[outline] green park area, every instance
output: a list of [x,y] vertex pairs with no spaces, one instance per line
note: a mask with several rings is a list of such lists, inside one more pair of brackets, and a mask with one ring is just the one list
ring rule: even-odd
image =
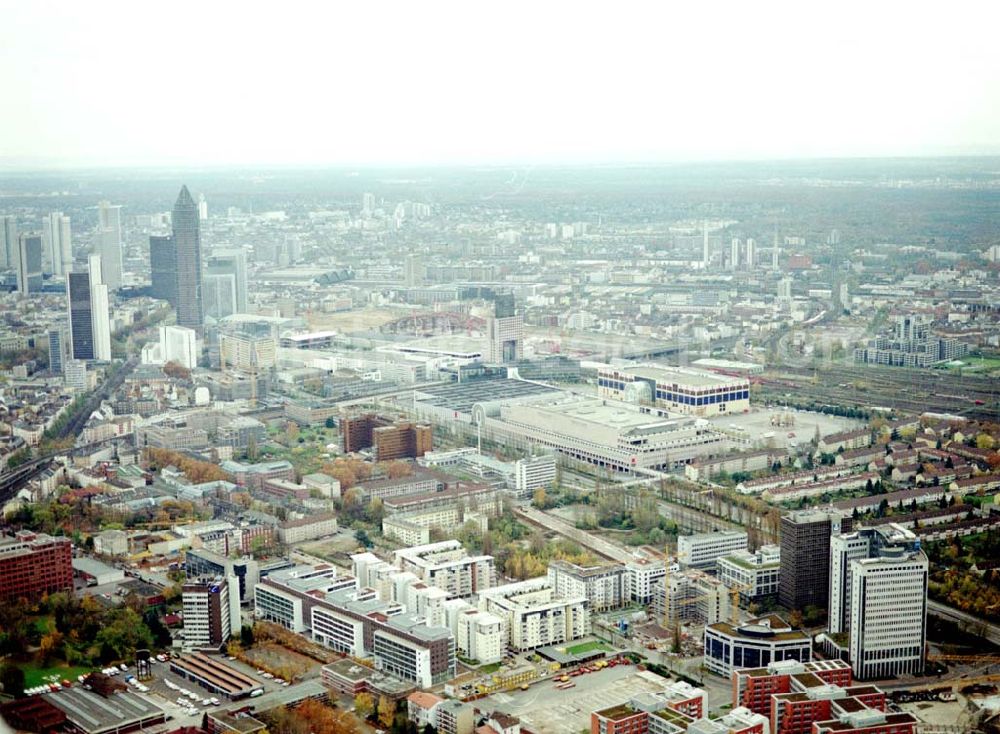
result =
[[24,672],[25,678],[25,688],[32,688],[44,684],[69,680],[76,685],[78,676],[94,671],[93,667],[60,665],[41,666],[33,662],[28,663],[22,663],[18,665]]
[[566,653],[570,655],[581,655],[595,651],[605,651],[609,650],[608,646],[603,642],[595,640],[591,640],[571,646],[566,647]]

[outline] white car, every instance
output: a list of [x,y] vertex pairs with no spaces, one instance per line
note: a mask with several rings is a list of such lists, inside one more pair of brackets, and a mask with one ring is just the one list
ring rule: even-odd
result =
[[192,700],[197,701],[199,698],[197,694],[193,692],[188,692],[188,698]]
[[265,672],[261,675],[266,679],[273,679],[274,677],[271,673]]
[[220,705],[220,701],[217,697],[212,697],[210,700],[212,704],[216,706]]

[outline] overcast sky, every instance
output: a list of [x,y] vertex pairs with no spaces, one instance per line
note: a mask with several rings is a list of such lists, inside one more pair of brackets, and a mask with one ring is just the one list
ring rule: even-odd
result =
[[1000,152],[1000,2],[705,2],[475,2],[191,2],[57,2],[0,0],[0,160],[81,163],[417,164],[632,161]]

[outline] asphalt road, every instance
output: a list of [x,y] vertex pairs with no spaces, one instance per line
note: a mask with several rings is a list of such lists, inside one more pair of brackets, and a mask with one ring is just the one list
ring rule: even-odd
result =
[[935,601],[928,599],[928,613],[946,619],[959,622],[963,628],[985,637],[995,644],[1000,644],[1000,626],[989,623],[974,616]]

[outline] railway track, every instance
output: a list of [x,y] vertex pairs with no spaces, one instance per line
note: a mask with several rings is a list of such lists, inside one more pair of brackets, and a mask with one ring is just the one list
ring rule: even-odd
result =
[[1000,420],[1000,385],[988,377],[959,376],[942,371],[871,367],[857,368],[831,365],[819,370],[787,367],[764,376],[761,381],[765,395],[779,398],[788,393],[800,395],[816,402],[853,407],[883,406],[906,412],[919,413],[927,411],[958,414],[975,420]]

